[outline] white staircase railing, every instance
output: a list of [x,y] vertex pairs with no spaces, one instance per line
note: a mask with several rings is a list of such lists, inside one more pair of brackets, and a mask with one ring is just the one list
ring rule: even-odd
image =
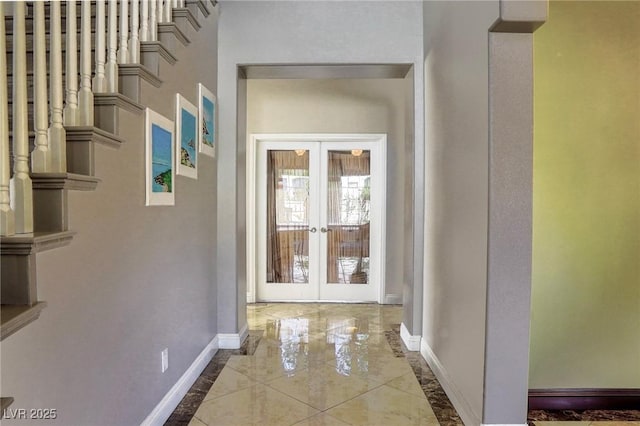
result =
[[[118,92],[118,64],[140,64],[140,42],[158,40],[158,23],[172,23],[172,12],[175,7],[184,7],[184,0],[111,0],[81,1],[80,32],[77,27],[77,0],[65,0],[66,24],[65,69],[63,74],[62,55],[62,6],[60,0],[6,3],[0,3],[0,235],[28,234],[34,232],[33,191],[30,173],[63,173],[67,171],[65,126],[92,126],[94,121],[94,93]],[[27,90],[28,85],[26,16],[33,17],[33,103],[30,108]],[[12,67],[7,67],[7,35],[4,17],[12,14]],[[45,12],[47,5],[49,10],[49,56],[47,59]],[[33,153],[29,153],[29,130],[35,135]],[[9,102],[8,93],[12,93],[11,132],[9,132]],[[29,129],[29,113],[33,116],[33,128]],[[78,65],[78,33],[80,44]],[[7,68],[13,73],[8,79]],[[90,24],[95,17],[95,28]]]
[[33,87],[34,111],[35,143],[35,148],[31,155],[31,167],[32,171],[42,173],[50,171],[50,155],[48,137],[48,106],[47,83],[46,46],[45,21],[45,11],[43,2],[35,2],[34,7],[33,44],[34,83]]
[[51,166],[50,171],[55,172],[62,172],[66,171],[66,131],[63,125],[63,114],[62,47],[61,6],[59,1],[50,3],[51,9],[50,16],[50,102],[49,106],[51,114],[51,121],[48,133],[51,156]]
[[106,91],[105,61],[106,59],[106,26],[105,28],[106,19],[105,0],[96,0],[96,15],[95,44],[95,64],[96,62],[95,74],[93,82],[93,89],[95,93],[102,93]]
[[25,22],[26,5],[22,3],[13,3],[13,10],[13,77],[12,81],[13,107],[12,115],[13,131],[13,177],[10,181],[10,190],[11,206],[15,216],[15,232],[21,234],[33,232],[33,207],[32,184],[29,172],[28,106],[27,83],[26,27]]
[[118,60],[120,64],[125,64],[129,62],[128,43],[128,35],[129,31],[128,26],[129,21],[128,14],[129,9],[128,6],[128,0],[120,0],[120,26],[119,30],[120,38],[120,43],[118,53]]
[[80,69],[80,88],[78,96],[79,115],[78,116],[78,124],[82,126],[93,126],[94,122],[94,98],[91,85],[91,66],[92,62],[91,29],[91,2],[84,0],[81,4],[81,43],[80,60],[81,64]]
[[15,224],[14,213],[11,207],[10,196],[10,176],[8,114],[7,80],[6,41],[6,35],[4,15],[4,2],[0,2],[0,38],[0,235],[13,235],[15,232]]
[[66,7],[66,98],[64,110],[64,126],[75,126],[78,122],[78,87],[77,48],[77,9],[75,0],[67,0]]

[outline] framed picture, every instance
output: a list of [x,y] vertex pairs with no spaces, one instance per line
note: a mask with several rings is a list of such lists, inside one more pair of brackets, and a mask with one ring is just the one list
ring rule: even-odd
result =
[[175,205],[175,170],[174,163],[174,122],[146,107],[145,114],[145,140],[146,162],[145,180],[146,192],[146,206]]
[[179,94],[176,94],[176,136],[175,165],[177,174],[191,178],[197,179],[197,158],[198,128],[197,124],[198,120],[198,111],[196,107]]
[[206,87],[199,83],[198,88],[198,105],[199,121],[201,128],[199,142],[199,152],[213,157],[215,156],[216,130],[216,98]]

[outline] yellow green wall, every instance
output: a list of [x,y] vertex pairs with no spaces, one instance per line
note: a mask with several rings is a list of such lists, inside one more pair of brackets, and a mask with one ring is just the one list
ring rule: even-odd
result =
[[605,388],[640,387],[640,2],[620,1],[597,2],[581,1],[551,1],[548,21],[535,34],[535,84],[533,250],[530,388],[559,388],[588,387]]

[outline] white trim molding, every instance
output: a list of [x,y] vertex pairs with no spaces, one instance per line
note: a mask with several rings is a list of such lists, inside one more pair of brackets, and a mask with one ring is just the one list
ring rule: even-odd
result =
[[416,336],[410,334],[404,323],[401,324],[400,332],[401,338],[405,345],[409,351],[420,351],[421,346],[421,340],[422,340],[420,335]]
[[242,344],[248,335],[248,325],[245,323],[239,333],[219,333],[217,336],[220,349],[238,349]]
[[471,407],[468,402],[451,379],[446,370],[439,360],[436,355],[428,345],[425,339],[422,339],[420,346],[420,353],[430,367],[458,413],[461,419],[465,425],[481,425],[481,417]]
[[520,424],[492,424],[482,423],[481,426],[527,426],[527,424],[526,423]]
[[397,305],[402,305],[402,295],[400,294],[386,294],[384,297],[384,304]]
[[215,336],[212,340],[203,350],[194,361],[191,365],[167,393],[153,410],[141,424],[141,426],[147,426],[162,425],[170,416],[196,380],[197,379],[219,349],[218,336]]

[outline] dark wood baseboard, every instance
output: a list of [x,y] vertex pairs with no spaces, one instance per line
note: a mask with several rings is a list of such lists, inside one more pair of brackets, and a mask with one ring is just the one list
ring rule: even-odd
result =
[[640,389],[616,389],[604,388],[600,389],[595,388],[591,389],[530,389],[528,398],[529,406],[529,410],[632,410],[630,409],[640,410]]

